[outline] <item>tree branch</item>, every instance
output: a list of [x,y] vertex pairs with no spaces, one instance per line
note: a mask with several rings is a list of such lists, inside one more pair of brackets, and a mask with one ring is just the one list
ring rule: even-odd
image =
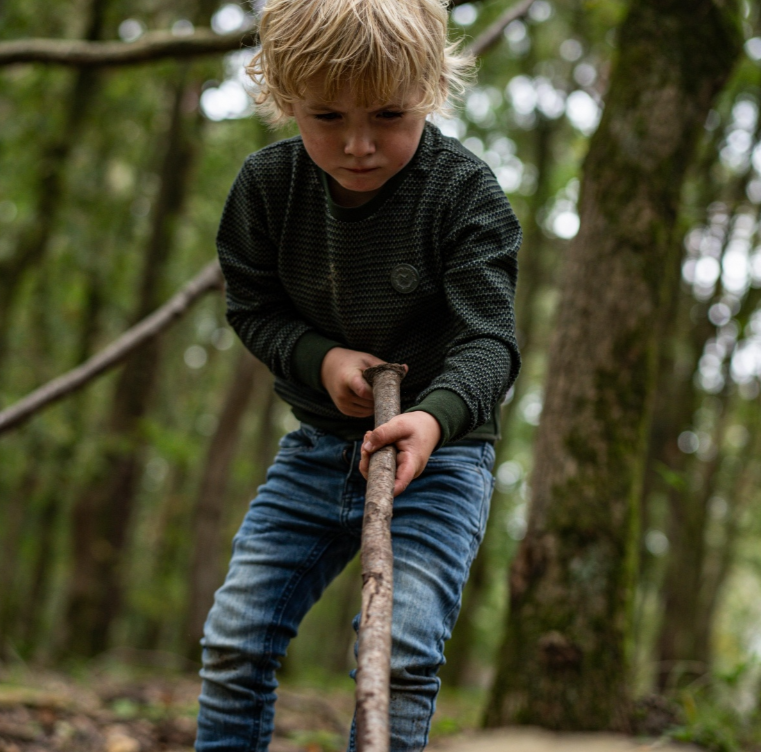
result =
[[[170,58],[178,59],[229,52],[241,48],[248,37],[248,44],[255,44],[256,32],[254,28],[222,35],[217,34],[208,28],[199,28],[191,36],[179,37],[169,32],[149,32],[136,42],[96,42],[81,40],[43,39],[26,39],[0,42],[0,66],[24,63],[58,64],[75,67],[103,67],[135,65]],[[469,45],[466,49],[475,56],[479,56],[495,45],[506,25],[526,14],[534,0],[524,0],[518,5],[511,7]],[[462,4],[462,0],[454,0],[453,6]]]
[[84,386],[96,377],[111,369],[125,359],[135,350],[159,334],[171,324],[185,314],[195,301],[210,290],[222,287],[223,277],[217,260],[209,264],[196,276],[162,306],[123,334],[103,350],[72,370],[43,385],[15,404],[0,412],[0,434],[19,425],[40,410]]
[[475,57],[479,57],[494,46],[500,39],[503,31],[512,22],[526,15],[526,14],[535,0],[522,0],[522,2],[510,7],[472,42],[464,49]]
[[43,39],[28,39],[0,42],[0,66],[22,63],[58,64],[76,67],[98,67],[131,65],[171,58],[177,59],[229,52],[241,48],[246,40],[251,44],[255,43],[256,30],[252,28],[228,34],[220,35],[207,28],[198,28],[191,36],[176,36],[169,32],[149,32],[135,42],[96,42],[81,40]]

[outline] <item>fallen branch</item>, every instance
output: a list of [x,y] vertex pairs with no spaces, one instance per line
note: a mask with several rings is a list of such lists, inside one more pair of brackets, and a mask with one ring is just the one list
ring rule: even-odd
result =
[[125,359],[135,350],[159,334],[188,310],[194,302],[208,291],[222,287],[222,274],[218,262],[214,261],[209,264],[168,301],[150,315],[128,330],[103,350],[72,370],[43,385],[13,405],[0,412],[0,434],[20,425],[37,412],[84,386],[96,377],[111,369]]
[[523,0],[522,2],[509,8],[485,30],[464,49],[475,57],[479,57],[494,46],[500,39],[505,28],[512,22],[521,18],[526,15],[535,0]]
[[176,36],[169,32],[149,32],[135,42],[99,42],[80,40],[48,39],[24,39],[0,43],[0,66],[21,63],[59,64],[76,67],[96,67],[133,65],[169,58],[179,59],[228,52],[241,48],[246,40],[253,45],[256,38],[256,30],[251,28],[233,33],[220,35],[207,28],[198,28],[189,36]]

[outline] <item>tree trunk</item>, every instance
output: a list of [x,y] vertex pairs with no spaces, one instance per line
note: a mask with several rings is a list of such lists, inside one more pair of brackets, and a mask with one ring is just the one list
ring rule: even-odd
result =
[[517,722],[562,729],[628,729],[630,708],[628,643],[637,554],[637,512],[657,358],[657,327],[680,248],[673,238],[681,186],[703,122],[739,54],[741,41],[736,10],[707,0],[634,0],[620,34],[620,52],[606,100],[605,112],[584,165],[580,204],[581,230],[569,248],[554,339],[551,346],[544,408],[537,438],[529,527],[510,572],[510,605],[505,640],[485,719],[487,725]]
[[240,355],[227,390],[218,425],[209,446],[196,505],[193,527],[194,538],[190,571],[188,610],[183,638],[185,642],[185,652],[190,658],[197,659],[205,619],[212,604],[214,593],[221,584],[224,573],[222,560],[223,538],[223,515],[231,464],[237,448],[241,425],[259,373],[266,370],[249,352],[244,350]]
[[[97,474],[82,493],[73,513],[74,563],[68,607],[68,650],[81,655],[92,655],[106,649],[110,626],[121,607],[122,589],[120,567],[141,464],[143,443],[139,423],[147,412],[158,374],[160,340],[155,340],[138,350],[127,362],[116,384],[102,460]],[[173,243],[175,224],[180,214],[187,191],[188,176],[197,144],[197,134],[191,135],[181,108],[188,87],[184,70],[174,90],[171,117],[161,175],[161,185],[139,282],[138,303],[133,319],[138,321],[154,310],[162,300],[164,279]],[[194,116],[195,129],[199,120]]]

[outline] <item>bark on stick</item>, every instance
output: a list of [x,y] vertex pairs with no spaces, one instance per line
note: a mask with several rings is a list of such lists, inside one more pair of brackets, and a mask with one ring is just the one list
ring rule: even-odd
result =
[[[357,701],[357,739],[359,752],[387,752],[389,748],[389,693],[392,613],[393,597],[393,557],[390,528],[393,503],[393,491],[396,472],[396,447],[387,446],[374,453],[370,458],[363,525],[361,556],[363,586],[359,641],[356,697]],[[373,386],[376,428],[400,413],[400,383],[405,373],[403,366],[396,364],[386,364],[365,370],[364,377]]]

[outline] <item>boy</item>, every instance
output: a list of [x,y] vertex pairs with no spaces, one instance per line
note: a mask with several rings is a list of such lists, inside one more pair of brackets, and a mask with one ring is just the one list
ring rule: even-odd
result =
[[[514,336],[513,303],[520,229],[504,195],[487,166],[425,120],[461,85],[470,63],[447,45],[445,0],[270,0],[260,22],[261,49],[248,69],[259,89],[258,106],[272,123],[294,117],[301,137],[280,141],[248,157],[228,197],[217,238],[227,284],[228,318],[246,346],[274,372],[276,392],[290,404],[302,427],[282,439],[278,454],[236,537],[229,573],[206,622],[197,750],[267,751],[274,717],[275,670],[306,611],[359,550],[368,454],[392,442],[399,450],[392,530],[395,580],[391,685],[391,750],[423,750],[440,682],[436,675],[460,605],[461,591],[484,531],[490,497],[499,404],[517,375],[520,362]],[[372,392],[361,376],[365,368],[386,361],[408,364],[408,375],[402,383],[402,415],[372,431]]]

